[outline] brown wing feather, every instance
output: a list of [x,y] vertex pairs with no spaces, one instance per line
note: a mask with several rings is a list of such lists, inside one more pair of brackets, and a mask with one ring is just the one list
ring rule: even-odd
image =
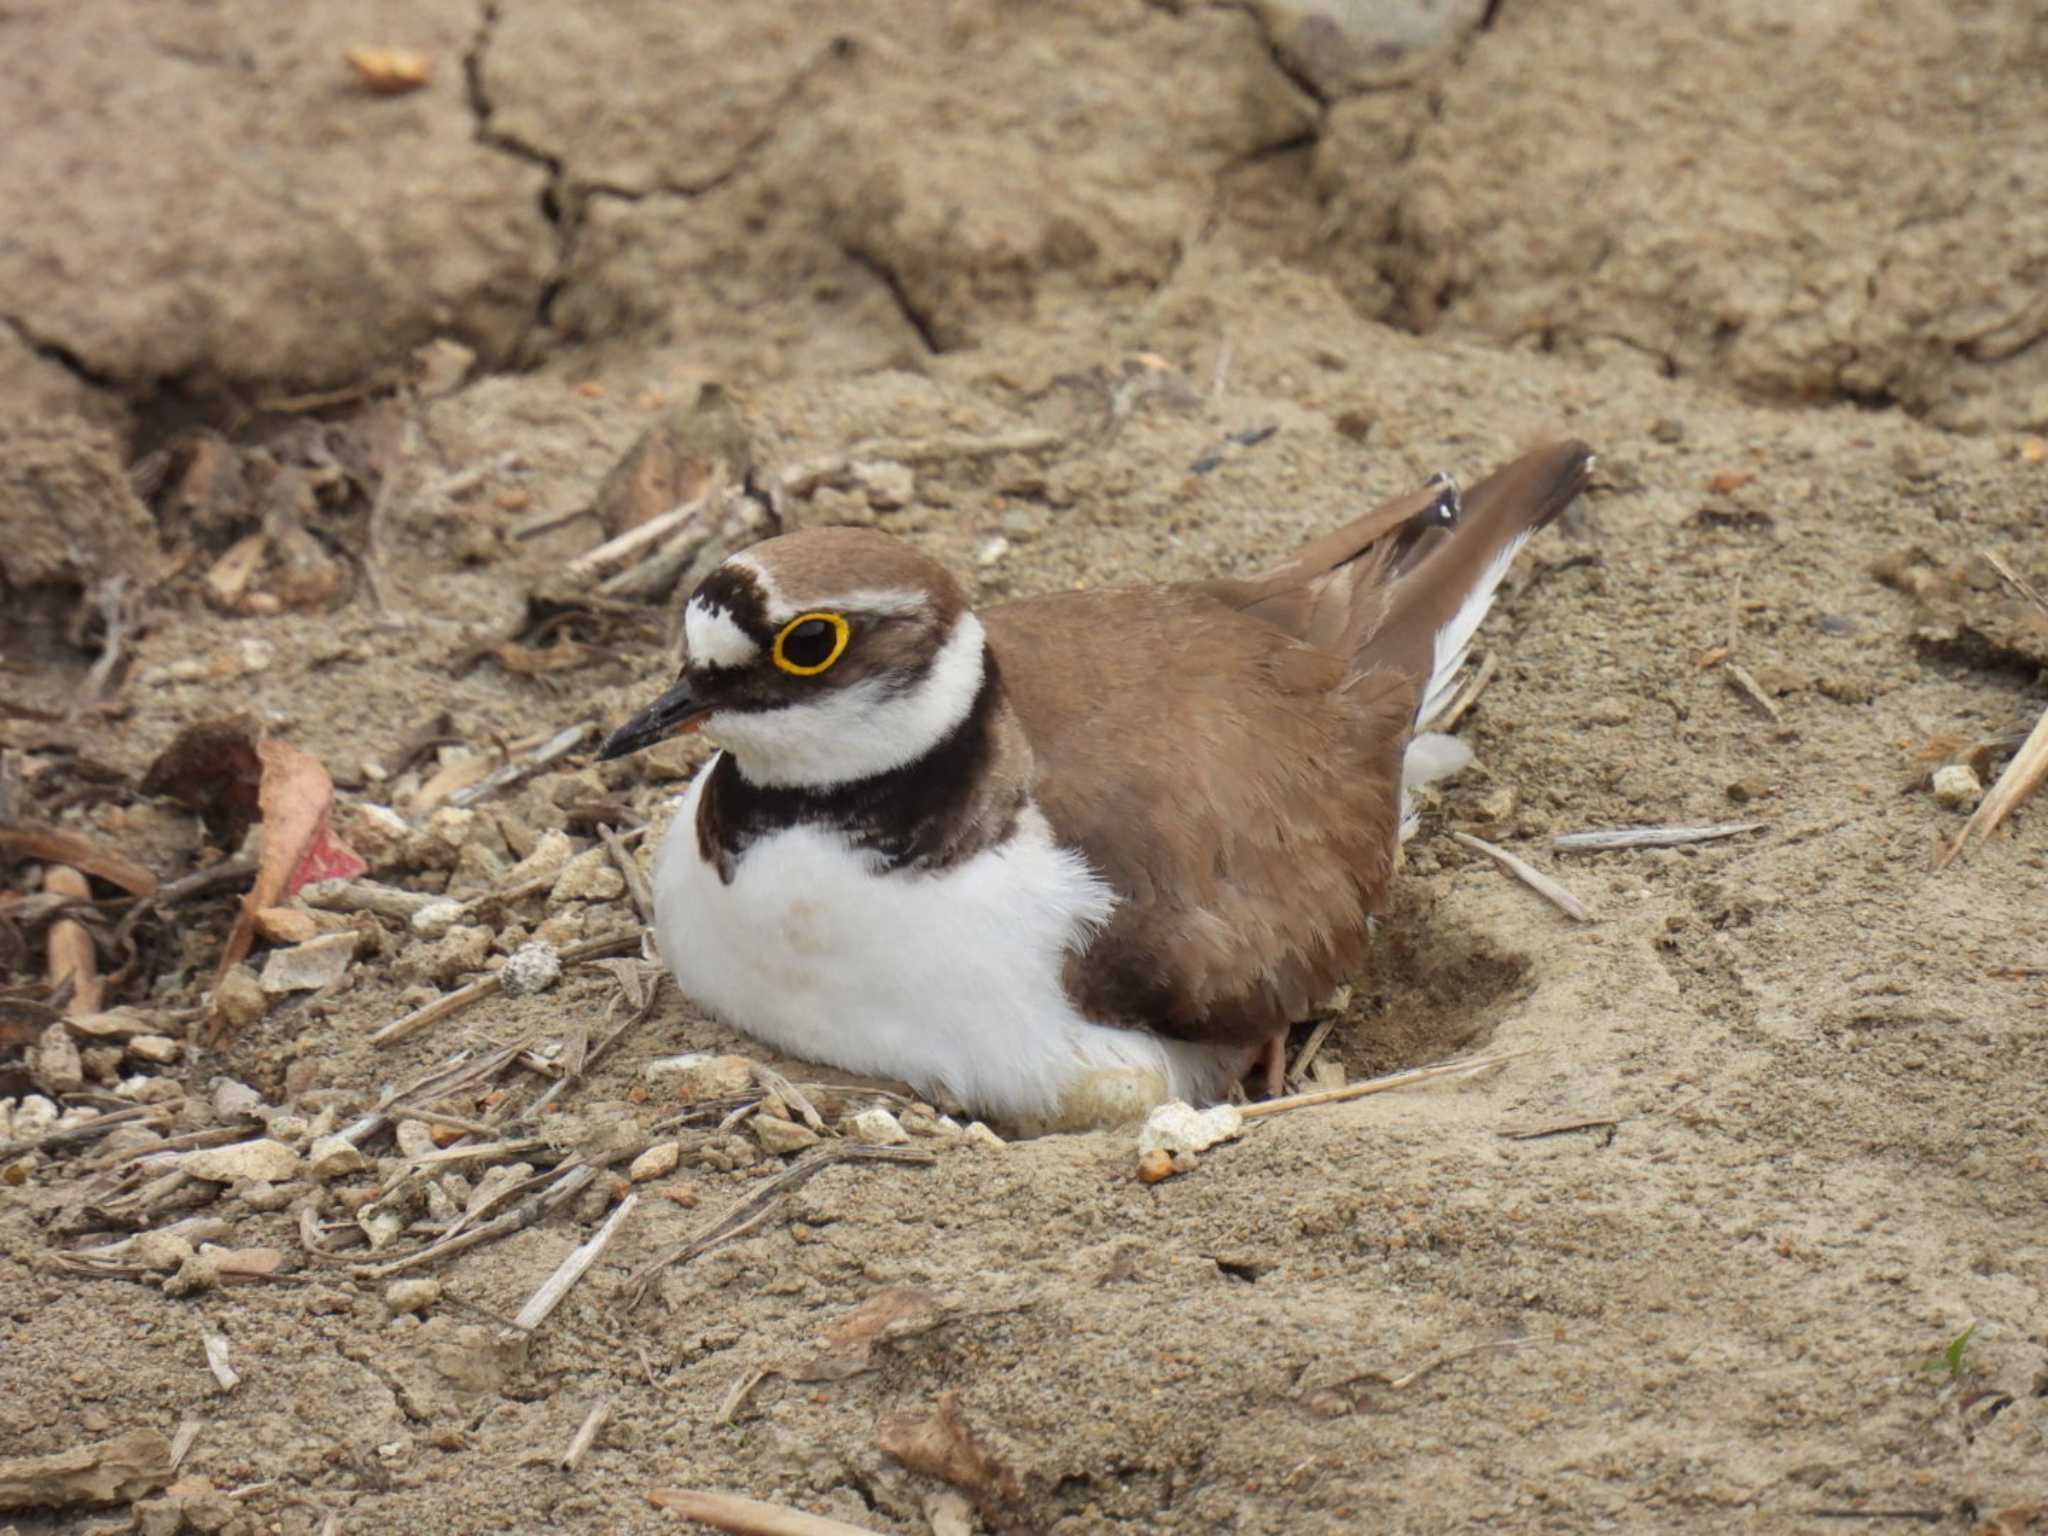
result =
[[1176,1038],[1257,1043],[1302,1016],[1365,961],[1369,916],[1382,910],[1398,847],[1401,761],[1433,661],[1434,636],[1512,539],[1551,520],[1583,487],[1591,456],[1581,443],[1563,443],[1527,455],[1475,485],[1454,528],[1417,521],[1437,496],[1432,487],[1375,508],[1261,577],[1180,587],[1059,594],[992,607],[982,614],[1008,699],[1036,758],[1034,793],[1060,841],[1079,848],[1121,897],[1110,921],[1068,968],[1068,990],[1085,1013],[1106,1022],[1146,1025]]
[[1392,671],[1345,686],[1346,665],[1196,591],[1141,589],[1064,594],[995,607],[982,612],[1008,700],[1030,741],[1038,769],[1033,792],[1060,840],[1081,850],[1121,898],[1108,924],[1068,969],[1068,990],[1087,1015],[1191,1039],[1256,1041],[1300,1016],[1363,960],[1367,915],[1379,908],[1394,856],[1399,761],[1414,694]]

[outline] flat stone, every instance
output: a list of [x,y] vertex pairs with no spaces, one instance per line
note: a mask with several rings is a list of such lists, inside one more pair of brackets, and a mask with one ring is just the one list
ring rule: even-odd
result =
[[1243,1116],[1236,1106],[1225,1104],[1198,1111],[1186,1103],[1177,1101],[1158,1106],[1150,1112],[1139,1133],[1138,1144],[1141,1154],[1162,1151],[1170,1156],[1182,1152],[1200,1152],[1220,1142],[1236,1138],[1243,1130]]
[[631,1182],[640,1183],[663,1177],[673,1172],[680,1162],[681,1147],[678,1141],[668,1140],[650,1146],[633,1159],[628,1168],[628,1176]]
[[588,851],[570,860],[563,868],[549,894],[549,904],[559,904],[573,900],[605,902],[620,900],[625,894],[625,882],[607,850],[601,847]]
[[295,992],[319,990],[339,980],[353,962],[357,936],[352,930],[324,935],[286,949],[273,951],[266,962],[259,982],[264,993],[274,996]]
[[186,1172],[200,1179],[230,1184],[244,1180],[282,1182],[298,1175],[302,1161],[300,1154],[282,1142],[265,1138],[223,1147],[201,1149],[185,1154],[180,1166]]
[[857,1112],[848,1123],[848,1130],[853,1140],[870,1145],[881,1146],[902,1145],[910,1140],[909,1135],[891,1112],[884,1108],[877,1106]]
[[308,1155],[307,1170],[314,1179],[324,1181],[360,1172],[367,1166],[367,1160],[360,1150],[344,1136],[336,1134],[320,1137],[314,1141]]
[[767,1152],[778,1155],[800,1152],[819,1144],[821,1137],[807,1125],[766,1115],[755,1115],[749,1123],[753,1134]]
[[746,1094],[753,1084],[753,1063],[746,1057],[698,1052],[651,1061],[642,1070],[650,1084],[673,1092],[686,1100],[729,1098]]

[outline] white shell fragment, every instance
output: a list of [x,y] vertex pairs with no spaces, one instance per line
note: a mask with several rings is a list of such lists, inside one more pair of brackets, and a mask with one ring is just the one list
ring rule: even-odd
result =
[[1936,769],[1932,776],[1932,790],[1936,802],[1946,810],[1967,810],[1975,807],[1982,798],[1984,791],[1978,776],[1967,765],[1952,763]]
[[1168,1154],[1201,1152],[1218,1143],[1237,1138],[1243,1131],[1243,1116],[1235,1105],[1223,1104],[1199,1111],[1185,1102],[1175,1101],[1153,1108],[1139,1132],[1138,1145],[1141,1156],[1156,1151]]

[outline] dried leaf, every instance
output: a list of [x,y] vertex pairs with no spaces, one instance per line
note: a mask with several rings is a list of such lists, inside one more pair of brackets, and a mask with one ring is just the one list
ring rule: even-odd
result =
[[368,865],[334,835],[331,825],[333,783],[321,761],[291,744],[267,737],[256,744],[261,770],[259,805],[264,825],[262,847],[257,875],[223,953],[215,983],[246,956],[254,940],[256,914],[279,903],[313,881],[353,877],[367,872]]
[[966,1492],[990,1523],[1002,1529],[1010,1524],[1004,1513],[1022,1501],[1023,1488],[1015,1473],[975,1436],[960,1413],[958,1393],[946,1393],[930,1414],[895,1414],[883,1420],[878,1437],[879,1449],[909,1468],[938,1478]]
[[262,768],[257,751],[255,722],[247,716],[201,722],[183,730],[151,765],[140,784],[143,794],[167,796],[199,814],[219,847],[237,849],[258,812]]
[[873,1350],[876,1343],[926,1332],[943,1322],[946,1314],[938,1296],[914,1286],[893,1286],[879,1292],[829,1325],[819,1334],[816,1350],[780,1368],[780,1373],[794,1381],[840,1381],[873,1368]]

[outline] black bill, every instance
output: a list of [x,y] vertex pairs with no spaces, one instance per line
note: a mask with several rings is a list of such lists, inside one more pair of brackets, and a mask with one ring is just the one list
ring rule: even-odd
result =
[[599,760],[613,759],[635,752],[696,728],[709,711],[692,693],[686,680],[680,678],[671,688],[609,735],[599,748]]

